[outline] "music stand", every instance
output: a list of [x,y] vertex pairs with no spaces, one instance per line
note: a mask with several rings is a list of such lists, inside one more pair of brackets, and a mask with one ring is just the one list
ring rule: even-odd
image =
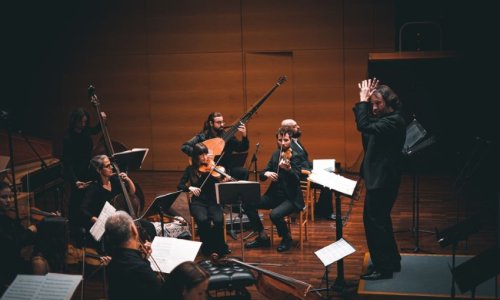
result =
[[255,205],[259,203],[260,199],[260,183],[251,181],[236,181],[234,182],[224,182],[215,184],[217,204],[222,204],[232,204],[230,205],[238,204],[239,210],[238,214],[240,226],[240,240],[242,257],[242,261],[244,261],[244,255],[243,234],[242,203]]
[[[413,121],[406,127],[406,139],[402,151],[404,156],[411,157],[422,150],[435,143],[436,141],[434,135],[427,139],[427,132],[419,122],[417,121],[415,116],[413,116]],[[422,250],[419,245],[419,232],[434,233],[433,231],[427,230],[421,230],[419,220],[420,211],[419,209],[420,205],[419,182],[419,175],[415,166],[413,166],[413,188],[412,195],[413,193],[412,202],[412,227],[409,231],[414,233],[415,239],[415,247],[412,249],[402,249],[405,250],[413,250],[413,252],[418,252]]]
[[135,149],[120,152],[113,154],[112,158],[118,165],[120,169],[125,172],[130,171],[134,171],[140,169],[143,162],[149,150],[148,148],[133,148]]
[[160,216],[160,220],[162,236],[166,236],[164,234],[163,213],[168,211],[173,204],[176,200],[182,191],[174,192],[158,196],[157,196],[139,219],[143,219],[144,218],[158,213]]

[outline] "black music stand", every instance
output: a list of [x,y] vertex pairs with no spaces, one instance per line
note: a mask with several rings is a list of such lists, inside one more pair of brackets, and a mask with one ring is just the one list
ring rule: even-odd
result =
[[163,214],[168,211],[173,204],[176,200],[182,191],[174,192],[158,196],[157,196],[139,219],[143,219],[144,218],[155,214],[159,214],[160,218],[161,230],[162,235],[160,236],[165,236],[164,231]]
[[112,158],[118,165],[121,171],[126,172],[130,171],[134,171],[140,169],[143,162],[149,150],[148,148],[133,148],[135,149],[120,152],[113,154]]
[[232,205],[236,204],[239,206],[239,210],[238,214],[240,226],[240,234],[241,252],[242,261],[245,261],[244,257],[243,232],[243,219],[242,204],[258,204],[260,200],[260,182],[244,181],[236,181],[234,182],[224,182],[215,184],[217,202],[220,204],[228,204]]
[[[413,121],[406,127],[406,139],[402,151],[403,155],[413,158],[415,154],[419,153],[422,150],[435,143],[436,141],[434,136],[427,138],[427,132],[414,116]],[[412,202],[412,227],[409,231],[413,233],[415,237],[415,247],[412,249],[402,249],[405,250],[413,250],[413,252],[417,252],[422,251],[419,244],[419,233],[422,232],[433,234],[434,232],[430,230],[420,230],[420,210],[419,175],[414,161],[413,163],[413,188],[412,195],[413,193]]]

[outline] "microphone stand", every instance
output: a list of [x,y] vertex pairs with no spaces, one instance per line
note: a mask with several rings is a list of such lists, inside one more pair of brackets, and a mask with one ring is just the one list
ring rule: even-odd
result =
[[257,159],[257,155],[260,145],[260,143],[257,143],[256,146],[256,148],[251,160],[250,165],[249,163],[248,169],[250,170],[253,163],[253,169],[252,173],[254,174],[255,181],[258,181],[258,176]]

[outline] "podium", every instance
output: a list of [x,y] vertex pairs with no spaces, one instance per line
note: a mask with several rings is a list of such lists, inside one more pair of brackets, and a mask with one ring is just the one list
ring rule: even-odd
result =
[[239,208],[238,213],[239,222],[240,226],[240,235],[241,253],[242,261],[244,261],[244,252],[243,237],[242,204],[258,204],[260,200],[260,183],[251,181],[234,181],[232,182],[224,182],[215,184],[216,197],[218,204],[228,204],[232,205],[237,204]]

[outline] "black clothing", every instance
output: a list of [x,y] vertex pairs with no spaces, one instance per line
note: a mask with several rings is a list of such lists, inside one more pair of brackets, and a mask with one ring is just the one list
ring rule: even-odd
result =
[[[216,202],[215,187],[216,179],[207,173],[200,175],[192,166],[188,166],[185,170],[182,177],[179,182],[178,189],[189,193],[189,186],[200,187],[208,175],[209,177],[203,186],[199,197],[193,195],[189,204],[190,212],[196,222],[201,242],[203,243],[201,248],[203,255],[209,255],[214,252],[222,255],[228,252],[228,247],[224,240],[224,230],[225,222],[222,207]],[[213,221],[213,227],[210,225]]]
[[64,178],[71,189],[68,210],[68,220],[70,224],[70,230],[73,235],[80,230],[77,229],[82,226],[82,217],[79,210],[86,190],[76,188],[76,181],[87,182],[95,178],[93,170],[89,168],[89,162],[92,157],[93,142],[91,136],[99,133],[101,129],[100,125],[93,127],[86,127],[79,133],[72,131],[67,133],[63,140],[63,150],[62,157]]
[[161,299],[161,294],[162,284],[156,274],[151,268],[150,262],[146,259],[144,259],[140,251],[131,249],[120,248],[112,253],[112,259],[108,267],[108,278],[109,286],[108,295],[110,300],[141,299]]
[[26,263],[21,256],[21,249],[26,246],[33,244],[35,239],[35,233],[21,225],[19,221],[0,214],[0,238],[2,242],[0,249],[0,295],[2,295],[5,290],[5,286],[9,284],[13,281],[17,274],[29,271]]
[[[284,217],[295,211],[301,211],[305,206],[302,192],[300,186],[300,172],[304,157],[294,154],[292,149],[292,155],[290,162],[292,167],[289,171],[279,168],[278,175],[278,181],[271,183],[258,205],[244,204],[243,207],[250,221],[253,231],[260,232],[264,229],[258,213],[258,208],[267,209],[272,209],[270,216],[272,223],[276,225],[278,233],[281,237],[289,237],[288,229],[284,220]],[[260,174],[260,180],[264,181],[268,178],[264,175],[266,171],[276,172],[279,164],[280,150],[276,150],[272,155],[265,169]]]
[[[247,137],[243,137],[241,141],[234,136],[226,142],[223,152],[224,154],[222,158],[219,162],[219,165],[224,166],[230,175],[241,180],[248,180],[248,170],[240,166],[235,166],[231,159],[231,154],[234,152],[241,152],[248,151],[249,147],[249,141]],[[184,143],[181,147],[181,151],[190,156],[192,152],[193,148],[196,144],[217,137],[210,134],[203,133],[199,133],[189,140]]]
[[363,216],[367,243],[372,261],[376,270],[381,273],[392,273],[392,266],[399,264],[401,257],[394,236],[390,213],[397,197],[401,176],[401,156],[406,134],[406,122],[398,110],[375,119],[370,114],[371,107],[369,102],[359,102],[354,107],[357,129],[361,132],[364,152],[364,157],[360,172],[366,186],[366,193]]
[[312,170],[313,166],[312,162],[310,161],[309,160],[308,152],[300,141],[300,140],[296,138],[292,138],[292,142],[291,145],[292,151],[294,154],[296,153],[303,156],[304,160],[302,164],[301,169],[305,170],[310,171]]
[[109,178],[111,185],[111,191],[105,189],[100,181],[96,181],[91,184],[87,189],[82,203],[80,209],[85,221],[84,225],[87,230],[91,228],[93,224],[91,221],[92,217],[98,217],[101,211],[104,206],[106,201],[111,201],[115,197],[120,194],[122,194],[122,192],[118,176],[114,175]]

